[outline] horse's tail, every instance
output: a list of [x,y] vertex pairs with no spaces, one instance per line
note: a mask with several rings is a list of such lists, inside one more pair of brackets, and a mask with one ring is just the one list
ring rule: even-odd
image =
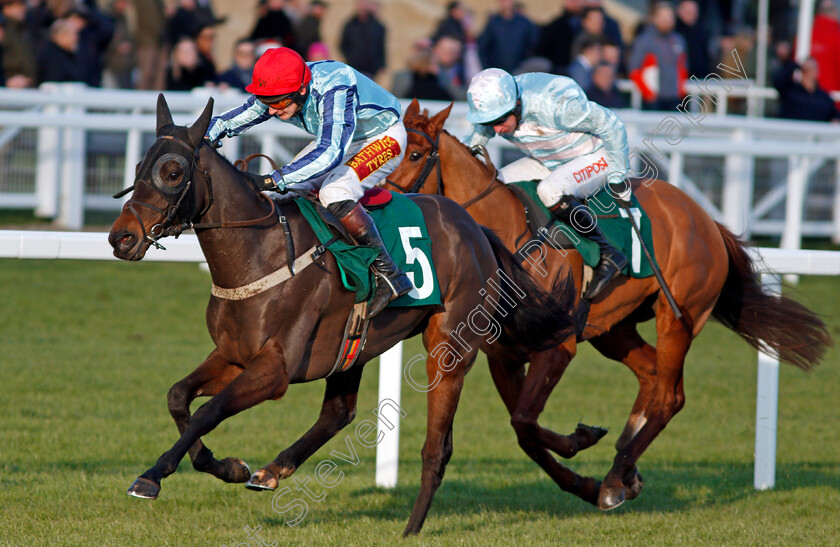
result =
[[790,298],[766,294],[762,290],[754,264],[746,249],[747,245],[725,227],[718,223],[718,227],[726,245],[729,262],[729,271],[723,288],[712,314],[715,318],[738,334],[754,348],[774,351],[781,361],[794,365],[804,370],[811,370],[817,365],[832,342],[825,324],[814,312]]
[[504,295],[494,294],[501,291],[495,287],[487,288],[488,294],[500,303],[494,317],[501,323],[506,341],[531,350],[544,350],[555,346],[576,333],[576,324],[573,318],[575,289],[571,278],[558,281],[550,291],[543,289],[519,263],[492,230],[482,226],[485,235],[490,243],[499,267],[500,276],[499,285]]

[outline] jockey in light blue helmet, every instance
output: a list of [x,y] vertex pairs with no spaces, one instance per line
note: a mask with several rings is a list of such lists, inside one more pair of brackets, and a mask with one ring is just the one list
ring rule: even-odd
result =
[[589,100],[575,81],[567,77],[541,73],[527,73],[515,77],[500,69],[492,68],[481,71],[473,77],[467,92],[469,111],[466,118],[473,123],[473,133],[464,141],[468,146],[485,145],[490,138],[498,134],[524,152],[528,156],[500,169],[500,177],[504,182],[540,179],[536,192],[543,204],[561,221],[573,228],[578,234],[599,244],[601,257],[584,297],[590,299],[598,295],[628,263],[627,258],[609,243],[599,228],[595,217],[580,200],[590,197],[610,183],[623,188],[618,191],[610,189],[616,199],[630,201],[630,185],[626,182],[628,151],[626,135],[623,124],[614,113]]

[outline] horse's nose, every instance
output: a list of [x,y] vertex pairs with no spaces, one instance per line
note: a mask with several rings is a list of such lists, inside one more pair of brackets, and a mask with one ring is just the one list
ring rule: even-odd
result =
[[110,232],[108,240],[114,251],[114,255],[118,258],[125,258],[137,243],[137,237],[129,231],[123,230]]

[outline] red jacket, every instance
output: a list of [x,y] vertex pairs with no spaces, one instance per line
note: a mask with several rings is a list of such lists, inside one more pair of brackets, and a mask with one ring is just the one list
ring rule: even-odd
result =
[[810,56],[814,58],[819,67],[819,74],[818,79],[820,87],[828,91],[840,90],[840,22],[824,15],[816,15],[813,21],[811,52]]

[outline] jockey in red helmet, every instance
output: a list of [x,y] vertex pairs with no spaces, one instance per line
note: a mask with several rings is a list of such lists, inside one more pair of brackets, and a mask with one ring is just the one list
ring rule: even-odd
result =
[[307,63],[290,48],[274,48],[263,54],[254,67],[252,83],[245,89],[253,95],[242,105],[212,119],[206,136],[210,140],[238,135],[253,126],[274,117],[292,124],[317,137],[288,164],[256,180],[261,189],[285,192],[288,188],[318,190],[320,202],[338,218],[358,244],[376,247],[380,252],[373,265],[378,285],[368,307],[368,317],[374,316],[392,300],[414,288],[405,273],[394,264],[370,216],[358,202],[365,190],[381,183],[400,163],[405,149],[406,133],[400,118],[400,105],[395,97],[362,74],[345,64],[334,61]]

